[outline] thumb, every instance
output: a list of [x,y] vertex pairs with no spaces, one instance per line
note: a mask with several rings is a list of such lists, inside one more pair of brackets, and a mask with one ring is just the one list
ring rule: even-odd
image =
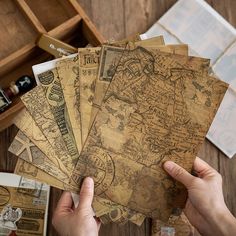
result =
[[78,208],[80,209],[85,208],[91,208],[92,203],[94,194],[94,182],[92,178],[88,177],[87,176],[83,182],[80,192],[79,199],[79,204]]
[[163,166],[164,168],[168,173],[171,176],[175,179],[183,184],[187,189],[190,186],[195,177],[193,176],[183,168],[177,164],[171,161],[166,161]]

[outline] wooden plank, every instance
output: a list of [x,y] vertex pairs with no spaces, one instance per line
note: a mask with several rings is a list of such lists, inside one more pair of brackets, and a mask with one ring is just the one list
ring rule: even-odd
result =
[[89,42],[93,44],[94,45],[98,45],[105,41],[104,37],[101,35],[95,26],[81,7],[76,0],[69,0],[71,4],[76,10],[82,18],[83,20],[83,32],[87,38]]
[[236,1],[234,0],[225,0],[221,1],[217,0],[206,0],[213,8],[229,22],[235,27],[236,25],[236,17],[235,13],[236,5]]
[[125,28],[126,36],[132,35],[138,33],[143,33],[149,28],[178,0],[161,1],[151,0],[147,1],[141,0],[137,0],[135,1],[124,1],[125,6],[124,4],[125,15],[124,13],[125,21]]
[[64,4],[62,3],[69,1],[67,0],[49,0],[51,1],[45,0],[36,1],[34,0],[24,0],[30,8],[34,13],[47,32],[53,29],[76,15],[77,13],[74,9],[70,4]]
[[95,0],[91,0],[91,18],[95,23],[97,27],[105,37],[108,40],[114,39],[117,40],[122,39],[126,37],[125,30],[125,25],[124,12],[125,10],[123,1],[117,0],[109,1],[103,0],[99,2]]
[[[7,57],[11,54],[20,49],[37,38],[38,33],[25,16],[15,1],[0,1],[0,31],[1,35],[0,40],[0,61]],[[0,71],[4,68],[0,67]]]
[[225,200],[226,204],[233,215],[236,217],[236,197],[235,199],[236,193],[235,183],[236,175],[236,158],[234,158],[230,160],[222,153],[220,151],[219,156],[219,170],[223,178],[223,188]]
[[29,20],[29,21],[35,28],[39,33],[46,33],[46,30],[45,29],[38,19],[27,4],[26,3],[24,0],[16,0],[17,3],[20,7],[22,11],[26,16]]
[[82,19],[80,15],[77,15],[73,17],[60,25],[52,30],[48,32],[49,35],[58,39],[64,39],[69,35],[67,34],[72,34],[70,33],[75,31],[73,29],[78,26],[78,25],[81,20]]
[[4,112],[0,115],[0,122],[1,126],[0,127],[0,131],[1,131],[12,125],[13,123],[12,121],[15,116],[24,108],[24,105],[19,99],[13,106],[9,108]]
[[0,76],[2,76],[15,67],[16,67],[20,64],[26,60],[26,58],[32,54],[35,48],[35,43],[29,43],[23,47],[1,60],[0,61]]
[[103,0],[98,1],[94,0],[86,1],[88,0],[78,0],[79,3],[84,9],[96,27],[107,40],[112,39],[122,39],[125,37],[124,24],[123,11],[124,13],[123,1],[119,0],[115,0],[111,1]]
[[198,156],[204,160],[214,168],[218,171],[219,171],[219,158],[218,160],[219,152],[220,152],[211,142],[206,139],[205,140],[198,154]]
[[9,172],[13,172],[16,161],[16,159],[14,155],[7,151],[10,145],[10,144],[13,140],[18,130],[15,125],[14,127],[14,125],[1,132],[0,133],[0,171]]

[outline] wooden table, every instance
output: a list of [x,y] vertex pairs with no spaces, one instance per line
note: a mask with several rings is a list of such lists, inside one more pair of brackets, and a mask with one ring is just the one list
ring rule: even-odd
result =
[[[78,0],[89,16],[106,39],[121,39],[133,34],[140,32],[140,33],[144,32],[168,10],[177,0],[98,0]],[[199,153],[199,156],[208,162],[222,174],[223,178],[223,184],[225,200],[227,205],[233,214],[236,216],[236,189],[235,185],[236,173],[236,158],[230,160],[212,144],[208,141],[206,139]],[[123,226],[119,226],[114,224],[110,224],[102,227],[100,233],[101,236],[119,236],[123,235],[127,236],[132,235],[139,236],[150,235],[151,225],[151,221],[147,219],[141,227],[138,227],[130,223]],[[0,133],[0,171],[13,171],[16,160],[7,150],[17,131],[17,127],[13,126]],[[224,17],[235,27],[236,25],[236,0],[207,0],[208,3]],[[52,215],[58,199],[60,197],[61,191],[52,188],[50,200],[48,227],[48,236],[57,235],[51,224]]]

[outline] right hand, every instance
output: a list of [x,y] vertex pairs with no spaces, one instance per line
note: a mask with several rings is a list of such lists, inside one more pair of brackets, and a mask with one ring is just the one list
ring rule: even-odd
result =
[[99,229],[101,224],[94,216],[94,213],[91,205],[93,200],[94,192],[94,183],[92,178],[87,177],[83,182],[80,192],[80,196],[79,203],[78,207],[74,209],[73,205],[73,201],[70,192],[64,191],[59,201],[53,217],[53,224],[56,229],[61,236],[98,236]]
[[236,221],[235,219],[228,209],[225,203],[222,188],[222,178],[220,174],[214,169],[201,159],[197,157],[194,163],[193,167],[199,177],[195,177],[174,162],[168,161],[164,163],[164,169],[175,179],[185,185],[188,191],[188,199],[184,211],[191,224],[203,235],[212,236],[212,235],[217,236],[228,235],[226,236],[236,235]]

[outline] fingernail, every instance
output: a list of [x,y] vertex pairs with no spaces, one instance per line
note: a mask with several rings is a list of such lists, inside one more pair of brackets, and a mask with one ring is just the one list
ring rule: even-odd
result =
[[163,168],[167,171],[171,171],[174,166],[174,163],[171,161],[166,161],[163,166],[165,167]]
[[87,186],[88,187],[92,187],[94,183],[93,179],[90,177],[86,177],[84,180],[83,184]]

